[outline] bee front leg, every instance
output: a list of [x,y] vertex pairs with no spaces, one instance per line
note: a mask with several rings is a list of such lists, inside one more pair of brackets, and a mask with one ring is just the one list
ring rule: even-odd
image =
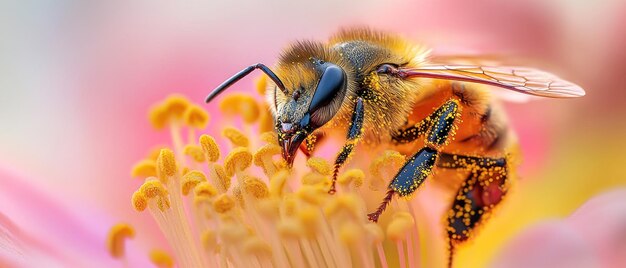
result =
[[434,120],[429,129],[429,133],[426,139],[426,146],[421,149],[408,160],[396,175],[389,185],[387,194],[378,208],[375,212],[368,214],[369,221],[377,222],[379,217],[385,209],[395,193],[401,196],[405,196],[409,195],[415,191],[431,173],[439,155],[439,151],[454,134],[454,127],[459,116],[459,111],[460,107],[457,100],[449,100],[438,109],[434,114]]
[[351,154],[362,134],[363,123],[364,119],[364,105],[363,100],[360,96],[356,102],[352,115],[351,122],[348,132],[347,136],[347,140],[345,144],[337,156],[334,165],[333,175],[329,191],[327,192],[330,194],[334,194],[336,191],[336,182],[339,170],[347,160]]

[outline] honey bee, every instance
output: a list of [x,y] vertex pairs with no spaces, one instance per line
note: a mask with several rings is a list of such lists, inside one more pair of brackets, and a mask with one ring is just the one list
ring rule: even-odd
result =
[[410,156],[389,184],[386,195],[377,210],[367,215],[375,223],[394,195],[406,196],[417,190],[425,179],[438,175],[433,169],[464,170],[468,174],[458,189],[447,217],[447,231],[451,246],[467,240],[485,213],[499,203],[508,190],[510,173],[508,150],[517,142],[492,94],[495,87],[542,97],[568,98],[585,96],[583,88],[548,73],[534,69],[518,67],[490,66],[482,63],[456,64],[432,57],[428,49],[393,34],[361,28],[341,30],[327,42],[303,41],[293,43],[281,54],[274,71],[262,64],[249,66],[221,84],[205,98],[207,102],[254,70],[260,68],[271,80],[266,89],[266,97],[274,117],[275,127],[283,157],[291,166],[299,148],[308,153],[314,149],[315,137],[322,133],[339,131],[348,137],[337,155],[329,193],[334,193],[337,174],[359,143],[398,149]]

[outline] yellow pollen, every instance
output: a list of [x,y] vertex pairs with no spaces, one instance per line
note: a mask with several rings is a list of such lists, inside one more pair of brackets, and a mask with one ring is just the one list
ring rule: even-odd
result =
[[206,181],[206,177],[205,174],[200,171],[194,170],[192,170],[185,174],[182,179],[182,191],[183,195],[186,195],[199,184]]
[[190,145],[186,145],[183,151],[185,155],[191,157],[194,161],[199,162],[204,162],[205,160],[205,155],[201,147],[197,145],[188,144]]
[[271,196],[279,197],[282,196],[289,174],[287,171],[283,170],[274,175],[270,180],[269,190]]
[[357,218],[360,216],[359,211],[359,201],[358,197],[353,194],[342,194],[330,202],[328,206],[325,209],[325,213],[330,216],[333,217],[339,216],[340,214],[349,216],[353,218]]
[[194,190],[195,196],[199,196],[212,197],[216,195],[217,195],[217,190],[211,185],[207,182],[205,181],[200,183],[194,188]]
[[267,256],[271,256],[272,252],[271,247],[263,240],[256,236],[254,236],[249,238],[243,243],[242,248],[243,252],[247,254],[254,255]]
[[276,198],[267,198],[265,199],[259,199],[258,202],[258,207],[257,207],[260,213],[264,216],[272,219],[276,219],[280,216],[279,213],[280,200]]
[[164,211],[170,208],[170,201],[168,197],[166,196],[158,196],[157,199],[157,204],[158,208],[162,211]]
[[148,180],[142,184],[139,190],[146,198],[153,198],[159,196],[166,196],[167,194],[167,190],[159,180]]
[[320,174],[316,172],[310,172],[302,176],[302,184],[307,185],[314,185],[322,183],[329,181],[326,176]]
[[324,194],[328,194],[319,187],[317,187],[309,185],[304,185],[297,191],[297,195],[301,200],[305,201],[314,205],[319,205],[325,197]]
[[307,166],[310,168],[314,171],[319,173],[323,175],[330,175],[332,171],[332,167],[331,166],[325,159],[318,157],[312,157],[307,160]]
[[256,100],[252,97],[246,94],[232,94],[225,97],[224,98],[219,105],[220,110],[227,115],[234,115],[238,114],[241,115],[244,121],[249,124],[254,123],[258,119],[259,113],[259,108]]
[[374,241],[372,242],[377,243],[382,243],[384,239],[384,235],[383,231],[379,225],[375,223],[367,223],[364,227],[367,233],[370,234]]
[[404,215],[394,215],[394,216],[391,222],[387,227],[387,235],[391,240],[396,241],[401,240],[405,238],[407,234],[414,225],[414,221],[411,215],[407,216],[403,214]]
[[358,169],[350,169],[342,174],[338,179],[338,183],[342,184],[343,185],[348,185],[351,183],[357,188],[362,186],[365,176],[364,172],[362,170]]
[[347,245],[356,245],[361,239],[362,235],[362,231],[360,226],[353,222],[346,222],[342,224],[341,225],[339,231],[339,237],[341,241]]
[[131,173],[131,176],[137,178],[143,178],[152,177],[156,176],[156,164],[154,160],[147,159],[141,161],[133,166]]
[[217,236],[214,230],[207,230],[202,233],[201,238],[202,244],[206,250],[213,250],[216,248],[217,244]]
[[233,198],[225,194],[222,194],[215,199],[213,203],[213,206],[216,212],[222,214],[227,212],[234,208],[235,204]]
[[169,177],[176,175],[177,171],[177,164],[175,159],[174,154],[171,150],[167,149],[161,149],[160,154],[158,160],[157,158],[159,179],[165,183],[167,182]]
[[274,163],[272,157],[281,153],[281,149],[279,146],[272,144],[266,144],[257,150],[254,155],[254,164],[257,166],[262,167],[265,174],[270,176],[274,173],[276,168]]
[[260,76],[255,80],[255,86],[258,93],[263,96],[265,95],[265,92],[267,88],[267,77],[264,75]]
[[147,156],[147,159],[151,160],[156,162],[160,153],[161,149],[165,148],[165,146],[158,146],[151,149]]
[[218,164],[215,164],[214,166],[218,179],[219,183],[221,183],[225,190],[228,190],[230,188],[231,184],[231,177],[227,175],[225,170],[224,167]]
[[166,107],[162,104],[158,104],[153,106],[150,110],[148,115],[149,119],[150,122],[155,129],[159,130],[165,127],[165,126],[168,122],[168,116]]
[[406,158],[398,152],[389,150],[384,152],[382,156],[375,158],[370,165],[370,172],[373,177],[378,178],[383,177],[381,173],[383,168],[388,167],[392,167],[395,165],[399,166],[403,164]]
[[203,109],[200,107],[196,105],[190,105],[186,110],[183,117],[186,124],[197,129],[205,129],[208,124],[209,120],[209,116],[207,112]]
[[249,152],[247,148],[239,147],[232,150],[227,156],[225,160],[224,166],[227,174],[231,178],[238,170],[244,170],[250,166],[252,162],[253,157],[251,153]]
[[273,131],[269,131],[267,132],[263,132],[260,136],[260,140],[265,141],[263,142],[270,143],[276,145],[278,145],[277,135]]
[[308,235],[314,235],[318,227],[320,218],[320,214],[317,208],[313,207],[305,207],[307,208],[303,208],[298,211],[297,216],[302,225],[306,230]]
[[139,191],[135,191],[133,194],[131,199],[132,203],[134,209],[139,212],[144,211],[147,207],[147,199],[144,194],[143,194]]
[[122,223],[118,223],[111,228],[108,234],[107,241],[107,247],[111,255],[115,258],[120,258],[124,257],[125,251],[125,240],[134,238],[135,232],[133,228],[128,224]]
[[227,127],[222,130],[222,135],[228,139],[232,142],[234,146],[247,147],[249,146],[249,140],[242,132],[235,128],[231,127]]
[[151,251],[149,255],[151,262],[160,268],[169,268],[174,266],[174,261],[173,259],[169,254],[164,251],[155,249]]
[[258,199],[260,199],[267,198],[269,195],[269,191],[267,185],[262,181],[258,178],[250,176],[248,176],[244,178],[243,183],[243,188],[245,192]]
[[261,108],[261,112],[259,120],[259,132],[264,133],[262,132],[272,131],[274,128],[274,119],[269,107],[267,104],[262,104]]
[[214,138],[208,135],[204,134],[200,137],[199,141],[202,149],[204,153],[207,157],[208,161],[212,162],[216,162],[219,158],[220,154],[219,148],[216,143]]
[[164,102],[164,106],[168,115],[169,116],[176,119],[183,119],[184,114],[187,109],[191,104],[187,98],[181,95],[174,94],[167,97]]
[[277,226],[277,231],[281,237],[290,238],[296,239],[303,235],[304,231],[301,225],[297,220],[291,218],[287,218],[280,221]]

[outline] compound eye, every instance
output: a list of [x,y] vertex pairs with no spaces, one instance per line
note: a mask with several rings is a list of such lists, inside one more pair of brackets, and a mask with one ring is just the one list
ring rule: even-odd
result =
[[344,71],[339,67],[333,64],[327,67],[326,67],[320,79],[312,99],[309,107],[309,111],[314,111],[321,107],[326,105],[332,101],[333,97],[345,87],[346,83],[346,75]]

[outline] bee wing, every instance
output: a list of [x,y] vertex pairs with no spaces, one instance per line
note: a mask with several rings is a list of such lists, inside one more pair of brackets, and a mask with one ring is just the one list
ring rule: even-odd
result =
[[493,67],[477,65],[427,65],[423,67],[400,70],[408,77],[419,77],[460,81],[478,83],[499,87],[527,94],[544,97],[563,98],[581,97],[585,95],[585,91],[577,85],[561,79],[554,75],[546,72],[530,68],[520,67]]

